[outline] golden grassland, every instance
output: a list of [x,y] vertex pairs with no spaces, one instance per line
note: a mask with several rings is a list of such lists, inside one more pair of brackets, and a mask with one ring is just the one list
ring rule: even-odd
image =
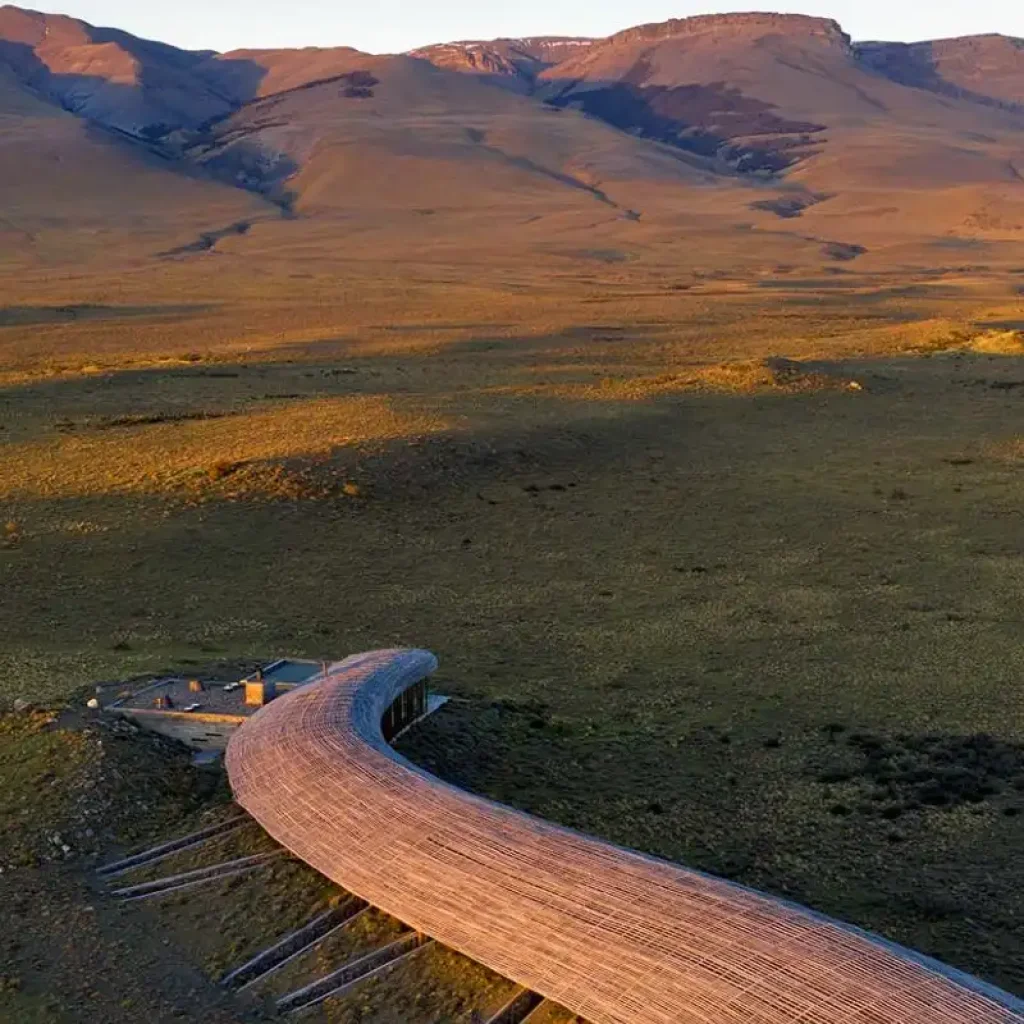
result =
[[204,481],[216,482],[251,464],[283,461],[296,456],[312,460],[344,448],[384,443],[395,439],[422,436],[442,430],[444,422],[436,417],[398,411],[387,397],[370,395],[306,400],[287,400],[287,404],[229,412],[202,410],[161,416],[148,413],[109,421],[61,421],[58,437],[6,446],[1,496],[6,499],[60,499],[189,489]]
[[[596,834],[805,901],[1024,992],[1018,948],[1024,911],[1015,860],[1024,829],[1020,509],[1024,500],[1020,281],[1012,266],[929,272],[880,266],[719,271],[719,256],[666,258],[532,269],[513,253],[505,263],[344,262],[297,270],[291,257],[251,275],[233,240],[223,253],[115,275],[22,275],[0,315],[0,699],[80,703],[96,682],[284,654],[331,658],[384,644],[428,646],[442,659],[437,688],[460,699],[406,741],[409,754],[463,785]],[[441,950],[409,962],[407,983],[382,982],[326,1012],[334,1020],[459,1019],[492,982]],[[215,974],[274,924],[245,933],[248,888],[199,908],[169,907],[162,929],[187,961]],[[328,896],[282,873],[272,899],[303,910]]]

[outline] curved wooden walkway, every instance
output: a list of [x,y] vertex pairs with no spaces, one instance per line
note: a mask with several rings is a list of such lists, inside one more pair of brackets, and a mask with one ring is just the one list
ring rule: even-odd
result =
[[939,963],[791,904],[573,832],[451,787],[397,755],[381,737],[380,718],[398,695],[436,669],[435,657],[423,651],[382,651],[357,656],[329,668],[326,678],[281,697],[260,711],[235,734],[227,750],[227,768],[236,799],[276,840],[339,885],[437,940],[577,1013],[593,1024],[994,1024],[1024,1024],[1024,1002]]

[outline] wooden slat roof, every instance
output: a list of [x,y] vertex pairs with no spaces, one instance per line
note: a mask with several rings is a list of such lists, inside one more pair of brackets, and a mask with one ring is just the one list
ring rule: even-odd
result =
[[1024,1024],[1024,1002],[949,967],[795,905],[565,829],[450,786],[397,755],[380,736],[380,717],[400,693],[435,670],[436,658],[424,651],[381,651],[359,655],[330,667],[325,677],[276,700],[245,723],[228,744],[227,768],[236,799],[281,844],[339,885],[446,945],[598,1024]]

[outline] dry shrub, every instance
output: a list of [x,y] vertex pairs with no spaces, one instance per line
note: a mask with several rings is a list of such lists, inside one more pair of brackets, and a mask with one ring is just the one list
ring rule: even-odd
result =
[[1024,436],[1010,440],[1002,444],[991,446],[989,450],[991,457],[1000,462],[1019,463],[1024,463]]
[[207,474],[210,480],[214,482],[221,480],[235,472],[240,466],[236,463],[225,460],[218,460],[209,467]]
[[[289,466],[282,463],[253,463],[245,465],[231,465],[228,471],[220,476],[214,476],[212,470],[206,485],[200,478],[195,485],[196,498],[201,501],[214,498],[241,501],[303,501],[322,500],[337,494],[340,485],[331,469],[324,465]],[[211,484],[221,483],[221,487],[210,487]]]
[[967,346],[972,351],[992,355],[1024,355],[1024,332],[1015,330],[1000,331],[996,330],[991,330],[982,333],[971,339]]
[[15,547],[21,538],[19,525],[15,520],[11,520],[6,523],[0,536],[0,549],[5,548],[11,548]]
[[686,381],[687,386],[738,393],[779,390],[792,392],[797,391],[840,390],[860,391],[864,389],[860,383],[852,379],[816,368],[812,369],[802,362],[780,357],[770,357],[765,359],[725,362],[703,368]]
[[782,357],[770,357],[766,359],[724,362],[703,367],[686,374],[673,374],[628,378],[608,378],[595,385],[566,385],[518,387],[511,392],[520,395],[534,394],[578,399],[632,401],[689,391],[710,391],[743,394],[769,391],[804,392],[827,390],[864,391],[863,385],[855,380]]
[[1024,332],[1017,330],[1003,330],[993,329],[980,332],[958,327],[952,327],[940,333],[927,335],[921,340],[908,346],[905,351],[917,354],[950,353],[974,353],[986,355],[998,355],[1015,356],[1024,355]]

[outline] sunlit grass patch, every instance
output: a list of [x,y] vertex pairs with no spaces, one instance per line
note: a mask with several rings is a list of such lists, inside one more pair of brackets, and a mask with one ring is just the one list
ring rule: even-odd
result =
[[225,486],[236,476],[244,486],[232,488],[236,493],[278,493],[286,497],[316,496],[317,488],[279,465],[282,461],[323,459],[335,450],[430,434],[445,428],[442,417],[407,408],[392,400],[372,395],[293,401],[275,408],[261,408],[246,415],[169,420],[153,417],[86,433],[76,431],[43,440],[11,444],[0,450],[0,496],[7,498],[58,498],[203,490],[216,485]]
[[971,339],[968,346],[972,351],[984,354],[995,355],[1024,355],[1024,332],[1017,330],[990,330],[985,331]]
[[863,389],[858,381],[828,369],[781,357],[770,357],[762,359],[738,360],[709,364],[684,371],[626,377],[606,377],[594,383],[541,383],[501,389],[505,394],[557,397],[587,401],[634,401],[687,392],[713,392],[743,394],[763,392],[803,392],[833,390],[859,391]]

